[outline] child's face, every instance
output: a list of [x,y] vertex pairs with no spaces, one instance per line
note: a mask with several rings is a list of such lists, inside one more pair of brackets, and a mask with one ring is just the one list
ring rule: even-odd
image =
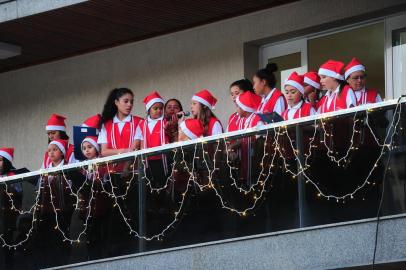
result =
[[47,131],[47,134],[49,141],[53,141],[59,139],[61,139],[61,132],[59,131]]
[[48,147],[48,153],[49,159],[50,159],[52,163],[60,163],[63,159],[64,157],[62,152],[56,145],[52,144],[51,143]]
[[334,91],[337,87],[339,84],[338,80],[332,77],[327,76],[323,75],[320,75],[320,83],[322,87],[323,90]]
[[124,115],[128,115],[131,113],[133,106],[134,97],[130,94],[123,94],[119,99],[115,100],[115,104],[117,107],[118,112]]
[[349,85],[354,91],[358,91],[363,89],[365,87],[366,77],[365,72],[363,71],[356,71],[352,73],[351,73],[349,77],[348,76],[347,81]]
[[242,94],[243,93],[243,89],[242,91],[238,86],[234,86],[230,88],[230,96],[233,102],[235,102],[236,99],[238,95]]
[[198,102],[194,100],[191,101],[191,105],[190,107],[191,113],[194,117],[198,117],[199,115],[199,113],[201,109],[201,104]]
[[88,142],[84,142],[82,145],[82,152],[86,159],[92,159],[97,158],[98,154],[98,153],[96,149],[92,144]]
[[152,119],[157,119],[161,117],[162,117],[163,113],[163,104],[159,102],[158,103],[154,103],[151,107],[149,111],[149,114]]
[[287,102],[290,106],[293,106],[299,102],[301,97],[301,93],[302,92],[298,91],[295,87],[288,85],[285,86],[285,91],[284,95]]
[[254,90],[257,95],[263,95],[265,92],[266,85],[266,81],[264,80],[262,80],[256,76],[254,76],[253,79],[253,86]]
[[174,100],[172,100],[167,103],[166,110],[165,114],[169,116],[173,116],[171,115],[176,114],[180,112],[180,107],[178,103]]

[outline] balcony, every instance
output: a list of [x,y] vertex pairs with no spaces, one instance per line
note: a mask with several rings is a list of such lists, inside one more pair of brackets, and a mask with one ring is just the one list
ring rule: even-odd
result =
[[[127,269],[134,265],[141,268],[184,268],[205,269],[209,268],[258,269],[361,269],[374,263],[383,269],[394,267],[404,268],[406,259],[406,241],[405,114],[405,99],[382,102],[316,116],[270,124],[266,126],[143,150],[4,178],[0,179],[2,210],[0,241],[3,245],[2,269],[32,269],[55,267],[78,269]],[[34,193],[28,188],[21,189],[21,184],[34,187]]]

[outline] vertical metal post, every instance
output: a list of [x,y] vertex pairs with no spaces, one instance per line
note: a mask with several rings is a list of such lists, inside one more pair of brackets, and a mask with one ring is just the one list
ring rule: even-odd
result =
[[[300,228],[304,227],[306,226],[306,222],[307,208],[305,194],[306,194],[305,185],[305,180],[303,176],[303,174],[299,174],[298,177],[298,198],[299,220],[299,224]],[[301,126],[300,125],[296,125],[296,147],[298,151],[297,155],[298,157],[297,164],[297,168],[300,168],[300,163],[303,167],[304,163],[304,158],[303,135],[303,131]]]
[[[146,234],[146,185],[144,179],[145,175],[144,174],[144,167],[143,163],[139,158],[138,163],[138,172],[139,170],[138,179],[138,227],[139,235],[141,236],[145,236]],[[139,239],[138,246],[138,252],[142,252],[146,251],[146,241],[143,239]]]

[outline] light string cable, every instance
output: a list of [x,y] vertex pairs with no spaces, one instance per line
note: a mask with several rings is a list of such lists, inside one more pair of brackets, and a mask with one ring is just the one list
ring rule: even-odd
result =
[[[349,196],[352,200],[355,194],[365,186],[370,184],[369,179],[374,171],[378,166],[379,162],[385,153],[385,149],[387,148],[390,150],[392,149],[392,145],[395,132],[400,121],[400,115],[402,111],[402,107],[399,99],[394,112],[394,115],[398,114],[398,117],[393,117],[390,125],[388,129],[385,137],[384,144],[377,159],[376,159],[372,168],[369,172],[367,176],[361,185],[356,188],[351,192],[344,195],[339,196],[330,194],[327,194],[321,190],[315,182],[315,181],[310,178],[306,173],[297,154],[297,150],[293,151],[295,155],[295,157],[299,164],[300,169],[299,174],[302,173],[306,180],[306,183],[310,183],[315,187],[318,192],[317,197],[323,197],[327,199],[335,199],[338,203],[340,199],[341,200],[345,200]],[[295,149],[293,145],[292,139],[290,137],[288,133],[287,135],[292,149]],[[299,175],[294,173],[285,167],[288,172],[295,176]],[[286,160],[283,161],[286,163]]]

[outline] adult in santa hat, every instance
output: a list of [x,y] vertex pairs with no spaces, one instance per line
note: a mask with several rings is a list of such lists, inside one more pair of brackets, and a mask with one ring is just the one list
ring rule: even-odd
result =
[[349,87],[354,91],[356,98],[356,105],[360,105],[364,104],[371,103],[381,102],[382,100],[377,90],[373,89],[366,89],[366,69],[364,65],[360,61],[354,57],[346,66],[344,69],[345,71],[345,78],[347,82]]
[[[52,114],[48,120],[45,129],[47,133],[48,139],[48,144],[54,140],[64,140],[68,141],[69,137],[66,132],[66,125],[65,121],[66,117],[58,114]],[[73,163],[77,162],[74,156],[74,145],[68,143],[67,148],[67,152],[65,156],[66,163]],[[48,151],[44,155],[43,161],[40,168],[48,168],[51,162],[48,155]]]
[[321,91],[320,78],[317,72],[313,71],[310,71],[304,74],[304,100],[310,103],[311,103],[316,109],[317,103],[320,99],[322,94]]
[[[195,94],[192,98],[191,105],[190,109],[194,119],[198,119],[202,122],[204,129],[204,136],[209,136],[222,133],[223,131],[222,125],[212,111],[215,107],[217,100],[208,89],[203,89]],[[184,120],[183,117],[180,122]]]
[[257,71],[253,77],[253,86],[256,94],[262,97],[261,104],[258,109],[258,113],[262,114],[275,112],[281,115],[286,107],[286,101],[282,93],[279,89],[275,88],[276,83],[276,79],[274,73],[279,69],[275,63],[268,63],[265,68]]
[[288,104],[288,108],[282,113],[282,117],[286,120],[294,119],[308,116],[316,114],[316,112],[311,103],[305,101],[304,96],[305,91],[304,80],[304,76],[300,75],[295,72],[292,72],[286,81],[284,85],[284,94]]
[[317,106],[319,113],[324,113],[352,107],[356,105],[356,100],[355,95],[352,89],[344,87],[345,83],[343,72],[344,63],[337,61],[333,60],[329,60],[321,65],[319,69],[318,73],[320,77],[320,82],[322,89],[327,91],[326,93],[318,103]]
[[135,132],[141,118],[131,114],[133,108],[134,94],[129,88],[116,88],[110,92],[104,106],[101,119],[102,127],[98,137],[98,142],[101,146],[101,156],[109,156],[131,151],[135,151]]
[[[235,103],[237,96],[248,91],[254,93],[253,86],[250,80],[246,79],[242,79],[232,83],[230,86],[230,95],[231,99],[235,105]],[[239,125],[241,118],[237,112],[234,112],[229,118],[227,128],[226,127],[227,132],[238,130]]]
[[[140,121],[135,134],[136,142],[136,149],[145,149],[160,146],[169,143],[169,139],[165,131],[167,121],[164,117],[164,106],[165,102],[161,96],[157,91],[153,91],[144,98],[143,102],[148,116]],[[168,173],[168,165],[165,153],[160,155],[152,156],[148,157],[146,167],[147,165],[147,176],[149,175],[153,177],[155,181],[153,182],[163,184],[166,180],[166,176]]]

